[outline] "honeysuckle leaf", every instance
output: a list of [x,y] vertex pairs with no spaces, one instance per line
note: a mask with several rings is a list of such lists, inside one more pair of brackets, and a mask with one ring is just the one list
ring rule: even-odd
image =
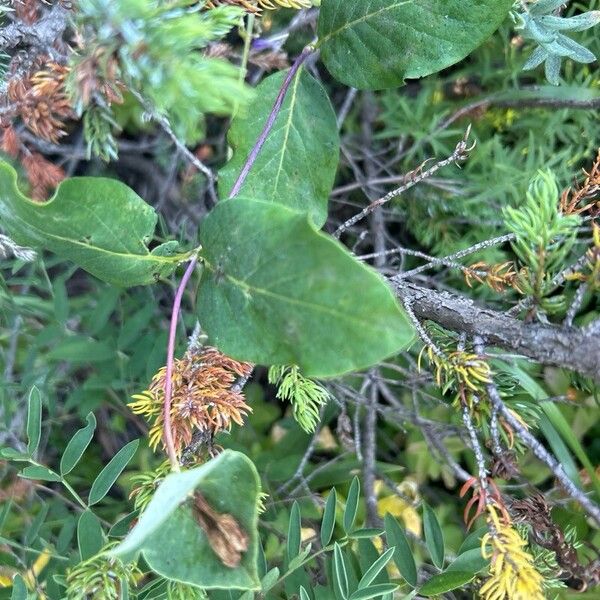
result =
[[202,258],[205,265],[198,302],[199,318],[212,344],[233,358],[263,364],[295,364],[308,377],[329,377],[371,366],[405,348],[413,340],[413,330],[387,284],[372,270],[352,257],[337,241],[318,231],[306,216],[279,205],[243,197],[219,202],[201,225]]
[[359,1],[337,0],[322,0],[318,31],[319,45],[324,63],[335,78],[348,85],[362,89],[381,89],[399,86],[408,78],[419,78],[436,72],[460,61],[480,45],[500,26],[513,4],[513,0],[364,0]]
[[[328,97],[321,84],[302,69],[293,82],[271,132],[241,190],[243,195],[282,204],[290,208],[310,214],[316,225],[320,227],[325,223],[327,216],[328,197],[332,189],[338,164],[340,143],[335,114]],[[223,199],[228,196],[255,141],[259,137],[286,76],[286,72],[280,72],[265,79],[257,88],[256,99],[244,116],[235,118],[229,131],[228,140],[233,149],[233,157],[220,172],[219,188]]]
[[[199,586],[205,589],[222,589],[257,590],[261,588],[257,570],[258,542],[257,524],[260,481],[253,463],[243,454],[230,450],[225,450],[216,458],[199,467],[178,473],[169,474],[160,485],[135,526],[123,542],[111,552],[116,556],[128,561],[141,551],[149,566],[154,572],[168,579]],[[248,537],[248,546],[236,568],[225,566],[211,547],[207,535],[194,518],[189,500],[195,491],[199,491],[215,511],[223,515],[231,515]]]
[[113,179],[88,177],[73,178],[63,181],[52,198],[46,202],[34,202],[21,193],[17,186],[17,174],[9,164],[0,161],[0,225],[16,243],[51,252],[74,263],[100,279],[118,286],[129,286],[153,283],[172,272],[185,255],[177,253],[178,243],[173,241],[162,244],[151,250],[147,247],[153,237],[157,219],[157,213],[125,184]]

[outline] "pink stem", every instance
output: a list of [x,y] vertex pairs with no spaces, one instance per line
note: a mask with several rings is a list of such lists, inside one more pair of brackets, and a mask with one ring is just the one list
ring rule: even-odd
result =
[[178,287],[173,304],[168,341],[167,356],[165,387],[165,393],[163,409],[163,439],[171,465],[173,471],[179,471],[179,464],[174,443],[171,418],[172,383],[176,334],[179,315],[182,298],[187,284],[197,264],[197,256],[194,255],[187,267],[185,272]]
[[251,169],[258,157],[273,127],[278,116],[290,86],[296,74],[302,65],[306,60],[314,51],[311,47],[306,47],[293,64],[288,73],[282,85],[271,112],[261,133],[250,153],[230,193],[230,198],[237,196]]
[[[198,259],[195,255],[190,262],[178,287],[175,298],[173,303],[168,342],[163,411],[163,439],[171,465],[172,471],[179,471],[180,469],[173,438],[171,415],[172,389],[172,381],[176,332],[182,298],[187,284],[195,268]],[[291,83],[302,65],[313,52],[313,48],[307,47],[298,57],[290,69],[285,79],[266,123],[235,183],[230,194],[230,198],[235,197],[239,192],[268,137],[280,112]]]

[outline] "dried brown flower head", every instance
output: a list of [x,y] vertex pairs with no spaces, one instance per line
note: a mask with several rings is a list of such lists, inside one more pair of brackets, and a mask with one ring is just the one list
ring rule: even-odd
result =
[[15,15],[18,19],[29,25],[33,24],[38,20],[39,16],[40,0],[16,0],[12,3]]
[[95,96],[99,96],[108,104],[121,104],[123,100],[122,92],[125,88],[119,77],[119,61],[113,54],[107,54],[107,49],[100,47],[91,54],[83,57],[73,68],[74,82],[81,106],[89,106]]
[[8,82],[7,97],[13,109],[13,116],[21,119],[26,127],[37,136],[49,142],[56,143],[65,135],[65,121],[73,117],[73,113],[70,101],[65,88],[65,81],[69,71],[68,67],[52,62],[46,62],[43,68],[22,78],[13,78]]
[[49,194],[66,176],[63,169],[49,161],[40,154],[35,152],[26,154],[23,158],[22,163],[31,186],[31,197],[35,200],[41,201],[47,198]]
[[14,158],[18,156],[21,150],[21,142],[17,133],[14,128],[9,124],[4,130],[2,137],[1,148],[3,152]]
[[482,261],[470,266],[463,271],[467,285],[471,288],[474,280],[481,284],[485,284],[495,291],[499,293],[503,292],[507,287],[512,288],[521,293],[523,293],[519,287],[519,274],[514,268],[514,262],[508,261],[500,264],[490,265]]
[[[253,369],[251,364],[237,361],[228,357],[211,347],[205,347],[198,351],[188,353],[181,359],[175,360],[172,379],[173,386],[171,416],[175,448],[179,457],[192,440],[194,432],[207,432],[211,437],[221,431],[229,430],[233,422],[243,426],[243,417],[252,411],[246,403],[243,394],[233,387],[237,379],[248,377]],[[144,416],[152,425],[149,436],[151,446],[155,449],[162,440],[164,391],[166,368],[162,368],[153,378],[148,390],[133,397],[135,401],[129,405],[133,412]]]
[[590,216],[595,217],[600,216],[600,148],[590,171],[583,171],[586,177],[583,183],[572,188],[567,188],[562,194],[560,201],[560,209],[563,214],[569,215],[573,214],[580,215],[588,212]]

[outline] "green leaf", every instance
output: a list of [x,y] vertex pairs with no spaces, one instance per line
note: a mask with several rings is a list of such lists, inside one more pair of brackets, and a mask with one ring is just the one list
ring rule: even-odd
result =
[[76,466],[92,439],[96,426],[96,420],[92,412],[86,416],[87,425],[76,432],[68,443],[61,458],[60,467],[60,472],[62,476],[66,475]]
[[459,549],[458,553],[459,555],[465,553],[470,550],[477,549],[481,548],[481,540],[489,531],[488,527],[485,525],[470,533],[465,539],[462,543]]
[[548,442],[553,453],[560,463],[566,474],[577,487],[582,488],[582,484],[578,468],[569,450],[561,437],[545,414],[541,414],[538,423],[539,428]]
[[120,581],[120,599],[118,600],[129,600],[129,583],[127,579],[128,578],[122,577]]
[[282,206],[245,198],[237,197],[219,203],[202,223],[200,235],[205,263],[198,305],[198,315],[212,343],[228,355],[238,359],[261,364],[296,364],[306,377],[331,377],[373,365],[405,348],[413,338],[413,331],[387,284],[372,270],[356,261],[338,242],[316,230],[306,217]]
[[28,596],[27,588],[25,582],[23,578],[20,574],[16,574],[13,579],[12,586],[13,587],[11,596],[11,600],[27,600]]
[[596,471],[579,440],[577,438],[568,422],[557,405],[551,402],[541,402],[540,406],[545,415],[552,425],[559,433],[562,438],[570,448],[586,470],[593,484],[596,495],[600,499],[600,481],[597,476]]
[[24,540],[25,545],[31,545],[37,537],[40,529],[46,519],[49,509],[49,504],[43,503],[39,511],[35,516],[25,531]]
[[24,468],[19,475],[21,477],[27,479],[46,481],[60,482],[61,478],[59,474],[51,470],[46,467],[38,465],[30,466]]
[[448,592],[458,588],[461,588],[475,577],[475,574],[469,572],[453,571],[447,571],[445,572],[434,576],[419,589],[419,595],[427,597],[434,596]]
[[294,501],[291,511],[288,530],[287,549],[288,561],[291,561],[299,554],[301,545],[301,512],[297,501]]
[[28,399],[27,428],[27,432],[28,440],[27,449],[30,456],[32,456],[37,452],[41,437],[42,403],[41,396],[39,389],[34,386],[31,390]]
[[366,0],[351,2],[347,0],[322,0],[318,31],[322,59],[333,76],[347,85],[362,89],[382,89],[400,86],[406,78],[419,78],[441,70],[460,61],[491,36],[504,20],[513,4],[513,0]]
[[265,594],[276,584],[278,580],[280,575],[280,571],[278,567],[274,567],[274,568],[267,572],[265,576],[261,579],[261,593]]
[[0,512],[0,534],[4,530],[4,526],[12,508],[12,498],[9,497],[3,504],[2,508]]
[[423,522],[425,539],[427,547],[433,562],[437,567],[441,569],[444,563],[444,540],[442,531],[436,516],[432,509],[427,504],[423,504]]
[[544,414],[540,421],[540,427],[560,462],[571,480],[582,488],[578,470],[567,450],[564,446],[563,441],[567,444],[586,470],[594,487],[595,494],[600,498],[600,481],[593,466],[580,442],[574,434],[569,424],[561,412],[559,407],[551,402],[544,402],[548,397],[547,391],[522,368],[516,364],[509,364],[502,361],[495,361],[496,367],[516,378],[521,386],[532,398],[538,402]]
[[302,551],[298,554],[288,563],[287,568],[288,572],[291,573],[303,565],[309,555],[312,548],[312,546],[309,542]]
[[386,514],[384,519],[386,534],[386,538],[388,546],[395,547],[394,557],[394,561],[399,571],[402,576],[410,586],[416,587],[417,583],[417,571],[415,561],[407,539],[406,535],[396,519],[391,514]]
[[394,593],[398,588],[398,586],[394,584],[379,584],[366,588],[359,589],[351,594],[349,600],[366,600]]
[[360,480],[355,476],[352,481],[350,487],[343,516],[343,523],[344,531],[348,534],[351,532],[354,524],[357,512],[360,495]]
[[[255,467],[245,455],[226,449],[216,458],[199,467],[178,473],[169,474],[159,487],[136,525],[122,543],[113,550],[113,554],[125,560],[132,559],[140,550],[152,571],[165,577],[207,589],[220,589],[259,590],[260,586],[257,570],[258,540],[257,530],[260,483]],[[196,488],[219,514],[231,514],[250,539],[248,550],[243,553],[240,565],[234,568],[224,566],[212,549],[205,534],[194,518],[189,504],[184,502]]]
[[62,526],[56,539],[56,550],[58,554],[63,554],[69,550],[73,536],[77,526],[77,519],[73,516],[71,516],[62,521]]
[[[310,214],[317,227],[323,226],[327,218],[328,199],[333,186],[338,163],[340,142],[335,114],[329,99],[321,84],[305,71],[301,70],[299,75],[295,77],[271,132],[256,161],[241,189],[242,194],[285,205],[289,208]],[[232,160],[219,172],[220,193],[224,198],[228,196],[255,142],[262,130],[286,76],[286,72],[279,72],[266,78],[257,88],[256,99],[243,116],[234,118],[228,134],[228,140],[234,151]]]
[[104,544],[104,536],[101,524],[99,518],[90,510],[86,510],[80,516],[77,527],[77,536],[80,555],[82,561],[87,559],[97,554],[102,548]]
[[104,281],[120,286],[129,286],[153,283],[172,272],[185,255],[175,254],[178,242],[167,242],[150,251],[147,245],[152,239],[157,220],[157,213],[131,189],[117,180],[87,177],[67,179],[58,187],[54,196],[45,203],[34,202],[26,197],[18,190],[16,173],[10,165],[0,161],[0,222],[14,241],[22,245],[53,252],[61,258],[69,260]]
[[29,454],[21,452],[13,448],[9,447],[5,447],[0,450],[0,457],[9,460],[20,462],[30,462],[31,458]]
[[361,579],[358,586],[359,590],[365,588],[369,587],[378,575],[387,565],[392,558],[395,551],[395,547],[391,547],[385,552],[374,562]]
[[300,586],[299,590],[299,594],[300,600],[311,600],[309,595],[304,587],[305,586]]
[[87,503],[91,506],[100,501],[108,492],[134,455],[139,445],[139,440],[133,440],[123,447],[111,460],[98,475],[92,485]]
[[139,510],[135,510],[122,517],[113,524],[108,533],[108,537],[124,537],[129,531],[133,523],[139,516]]
[[352,531],[348,536],[354,539],[368,539],[382,535],[384,534],[384,530],[377,528],[362,528],[357,530]]
[[334,545],[334,568],[336,581],[341,594],[344,600],[348,598],[349,590],[348,577],[344,560],[341,548],[337,542]]
[[115,358],[115,349],[106,343],[91,339],[84,336],[74,336],[65,339],[55,346],[46,354],[46,358],[50,361],[65,361],[76,364],[82,363],[87,364],[106,361]]
[[330,493],[327,499],[323,514],[320,534],[321,544],[324,548],[330,543],[333,533],[335,525],[337,498],[337,494],[335,488],[332,488]]
[[489,560],[484,558],[481,553],[481,549],[478,547],[459,554],[455,560],[447,567],[446,572],[451,571],[456,571],[469,572],[475,574],[482,570],[489,564]]

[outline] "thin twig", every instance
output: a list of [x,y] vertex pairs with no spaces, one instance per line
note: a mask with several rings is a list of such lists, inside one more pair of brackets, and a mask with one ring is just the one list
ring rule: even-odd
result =
[[[492,382],[486,386],[487,392],[493,406],[524,443],[529,447],[536,457],[548,467],[570,497],[580,503],[587,513],[600,525],[600,507],[587,497],[571,480],[567,475],[563,467],[545,448],[523,425],[506,406],[501,398],[496,385]],[[482,338],[475,336],[474,345],[477,354],[485,355],[485,349]]]
[[569,328],[573,326],[573,322],[583,303],[586,294],[588,290],[588,282],[584,282],[577,290],[574,297],[572,302],[567,312],[564,322],[565,327]]
[[[429,269],[439,266],[454,266],[456,260],[485,249],[512,241],[516,238],[515,234],[507,234],[487,240],[481,242],[448,256],[439,258],[435,257],[428,257],[429,263],[405,272],[400,273],[392,278],[391,281],[398,282],[407,278],[413,277]],[[469,269],[466,267],[461,267],[461,269]]]
[[442,168],[451,164],[463,162],[467,159],[469,154],[476,147],[474,142],[470,147],[468,144],[468,139],[471,130],[470,125],[463,138],[457,145],[451,156],[443,160],[438,162],[426,171],[421,170],[425,163],[420,167],[407,176],[407,182],[389,193],[370,204],[359,213],[346,221],[333,233],[334,237],[339,238],[343,232],[363,219],[377,208],[385,204],[434,174]]
[[193,166],[205,175],[207,179],[207,185],[209,193],[214,204],[218,203],[218,198],[215,187],[216,176],[212,170],[201,161],[190,151],[181,139],[174,132],[167,116],[162,114],[145,98],[136,90],[130,89],[131,93],[140,103],[149,117],[156,122],[172,141],[177,148]]

